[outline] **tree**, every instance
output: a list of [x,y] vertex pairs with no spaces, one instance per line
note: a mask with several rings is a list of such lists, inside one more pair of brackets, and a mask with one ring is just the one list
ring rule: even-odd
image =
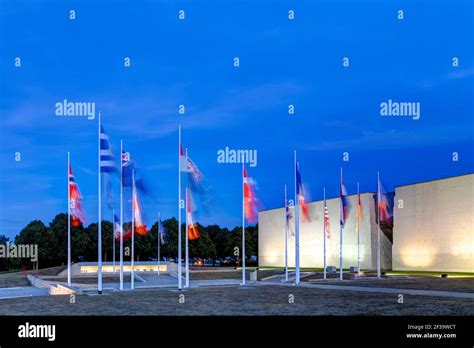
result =
[[[55,257],[56,250],[55,239],[52,231],[48,228],[40,220],[34,220],[21,230],[19,234],[15,238],[15,244],[22,244],[29,245],[27,244],[38,245],[38,264],[43,268],[51,267],[57,265]],[[32,267],[31,259],[20,259],[20,265],[26,267]]]

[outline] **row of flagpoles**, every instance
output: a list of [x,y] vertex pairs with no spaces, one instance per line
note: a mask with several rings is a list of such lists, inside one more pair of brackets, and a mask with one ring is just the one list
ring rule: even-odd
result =
[[[295,284],[299,284],[301,278],[300,273],[299,230],[300,224],[299,217],[301,212],[303,222],[310,221],[308,207],[305,201],[305,193],[300,174],[299,163],[296,158],[296,150],[294,156],[295,201],[294,238],[295,236]],[[388,221],[390,218],[389,205],[386,193],[380,181],[380,175],[377,173],[377,245],[377,277],[381,278],[381,242],[380,225],[381,221]],[[347,198],[347,192],[343,180],[343,173],[341,167],[340,176],[340,202],[339,267],[339,279],[343,280],[343,229],[350,212],[351,207]],[[330,237],[329,214],[326,202],[326,195],[325,188],[323,188],[324,213],[323,224],[323,278],[327,279],[326,250],[326,240]],[[291,215],[289,201],[287,195],[287,186],[285,185],[285,239],[285,280],[288,281],[288,239]],[[359,183],[357,183],[357,213],[356,222],[357,244],[357,274],[361,275],[360,264],[360,228],[362,216],[362,204],[360,194]]]
[[[131,289],[134,289],[134,238],[135,232],[141,235],[148,233],[142,217],[141,206],[138,198],[135,166],[130,157],[129,153],[124,151],[122,139],[120,143],[120,171],[117,167],[110,140],[102,126],[99,111],[98,120],[98,293],[102,294],[102,227],[101,174],[104,174],[104,185],[111,186],[109,174],[120,172],[120,219],[113,213],[113,272],[115,272],[115,239],[120,239],[120,290],[124,290],[124,271],[123,244],[124,240],[123,203],[123,187],[131,187],[132,195],[131,248]],[[188,148],[184,152],[181,140],[181,125],[179,125],[178,134],[178,290],[183,289],[182,278],[182,219],[181,212],[184,208],[186,212],[185,223],[186,228],[185,239],[185,287],[189,287],[189,241],[201,237],[193,220],[193,215],[197,210],[197,202],[204,192],[202,185],[203,175],[188,155]],[[242,168],[242,248],[241,253],[242,267],[242,285],[246,285],[245,227],[246,221],[254,224],[257,220],[257,212],[259,204],[254,188],[253,180],[247,175],[247,171],[243,163]],[[310,221],[308,206],[305,200],[305,193],[295,150],[294,155],[295,214],[294,221],[295,251],[295,283],[300,284],[300,262],[299,241],[300,213],[304,222]],[[68,268],[67,281],[71,286],[71,226],[78,226],[85,221],[81,201],[82,197],[72,172],[68,151]],[[342,247],[343,229],[350,210],[341,169],[340,189],[340,279],[343,280],[343,258]],[[380,243],[380,235],[381,207],[384,214],[382,220],[388,218],[388,200],[382,192],[379,175],[378,177],[377,198],[378,219],[377,254],[377,276],[381,276]],[[289,222],[291,215],[286,184],[285,186],[285,278],[288,282],[288,236],[290,228]],[[324,201],[324,279],[326,279],[326,239],[330,238],[329,223],[329,215],[326,203],[325,189],[323,189]],[[359,232],[362,213],[359,185],[357,185],[358,203],[356,229],[358,236],[358,272],[360,276],[360,257],[359,253],[360,239]],[[163,228],[159,213],[157,249],[158,253],[158,275],[160,271],[160,245],[162,240]],[[185,174],[185,198],[182,197],[182,174]]]

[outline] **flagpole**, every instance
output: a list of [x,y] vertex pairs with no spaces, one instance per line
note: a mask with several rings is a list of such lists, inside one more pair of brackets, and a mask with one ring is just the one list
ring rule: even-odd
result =
[[342,168],[341,166],[340,173],[340,200],[340,280],[343,280],[343,255],[342,257],[343,251],[342,245],[343,241],[343,234],[342,236],[343,226],[342,221],[344,213],[343,208],[343,204],[342,197],[343,199],[342,184]]
[[181,193],[181,125],[179,125],[179,132],[178,136],[179,140],[178,149],[178,230],[178,286],[178,290],[182,290],[182,263],[181,259],[182,255],[182,244],[181,211],[181,198],[182,200]]
[[102,294],[102,232],[101,219],[102,221],[101,212],[101,174],[100,155],[101,121],[101,114],[99,110],[98,117],[98,294]]
[[287,186],[286,183],[284,187],[285,201],[285,281],[288,282],[288,214],[289,210],[287,196]]
[[295,284],[298,285],[300,281],[300,265],[299,244],[299,200],[297,196],[297,168],[298,164],[296,158],[296,151],[294,151],[294,166],[295,188]]
[[131,249],[131,288],[133,291],[134,287],[134,277],[135,273],[134,268],[134,246],[135,224],[135,200],[136,196],[135,187],[135,169],[132,169],[132,226],[131,234],[132,232]]
[[123,140],[120,141],[121,146],[120,153],[120,208],[120,290],[123,290],[123,278],[124,274],[123,253],[123,160],[122,156],[123,150]]
[[324,208],[324,212],[323,225],[324,225],[323,232],[323,241],[324,249],[323,256],[324,254],[323,268],[324,266],[323,273],[323,278],[325,279],[327,278],[326,269],[326,193],[325,188],[323,188]]
[[[189,194],[187,184],[185,188],[186,195],[185,199],[186,211],[186,220],[185,241],[185,287],[189,289],[189,239],[188,232],[189,226],[188,209],[190,209],[188,205],[189,205],[189,200],[188,196]],[[185,151],[186,159],[186,166],[188,162],[188,150],[187,147]]]
[[115,260],[115,210],[113,210],[112,227],[112,243],[113,265],[113,274],[115,274],[115,265],[116,267]]
[[361,205],[360,198],[360,194],[359,183],[357,183],[358,204],[357,221],[357,227],[358,225],[357,232],[357,247],[358,255],[357,253],[358,263],[358,276],[360,276],[360,226],[361,218],[360,214],[361,214],[360,208],[361,210],[360,203]]
[[377,239],[377,277],[381,279],[381,264],[380,243],[380,179],[379,172],[377,172],[377,212],[378,210],[377,218],[378,222]]
[[67,249],[68,257],[67,279],[68,286],[71,286],[71,234],[70,227],[71,229],[70,218],[70,207],[71,203],[70,194],[70,172],[69,174],[70,166],[70,152],[67,153],[68,165],[67,173],[68,189],[68,233],[67,237],[68,241],[68,245]]
[[244,180],[245,166],[246,165],[242,164],[242,195],[243,199],[242,210],[242,285],[246,285],[246,281],[245,272],[246,272],[245,265],[245,182]]
[[160,247],[161,239],[160,241],[161,235],[160,236],[161,230],[161,214],[159,211],[158,216],[158,225],[157,244],[157,250],[158,256],[157,254],[157,259],[158,271],[157,269],[158,277],[160,274]]

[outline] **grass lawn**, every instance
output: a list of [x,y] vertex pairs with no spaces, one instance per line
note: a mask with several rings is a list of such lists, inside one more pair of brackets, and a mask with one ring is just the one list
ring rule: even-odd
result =
[[9,272],[0,274],[0,288],[13,287],[18,287],[29,286],[29,283],[27,279],[27,274],[35,274],[47,276],[53,276],[57,274],[65,268],[65,266],[60,266],[56,267],[48,268],[45,269],[24,271],[14,272]]
[[[71,304],[68,296],[36,297],[4,300],[0,300],[0,315],[391,315],[474,315],[473,300],[411,296],[405,295],[403,304],[398,304],[398,295],[315,289],[299,287],[267,286],[259,286],[254,288],[222,287],[193,289],[182,292],[163,290],[141,290],[121,292],[115,292],[109,295],[96,296],[78,295],[75,303]],[[178,297],[182,293],[185,297],[185,304],[178,303]],[[294,296],[294,304],[288,301],[290,293]]]

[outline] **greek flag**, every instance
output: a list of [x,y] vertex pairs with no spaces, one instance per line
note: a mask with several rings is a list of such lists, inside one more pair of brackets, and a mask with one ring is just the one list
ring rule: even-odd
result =
[[118,170],[117,166],[113,152],[112,147],[110,140],[108,136],[105,132],[101,124],[100,141],[100,169],[101,173],[108,173],[117,172]]

